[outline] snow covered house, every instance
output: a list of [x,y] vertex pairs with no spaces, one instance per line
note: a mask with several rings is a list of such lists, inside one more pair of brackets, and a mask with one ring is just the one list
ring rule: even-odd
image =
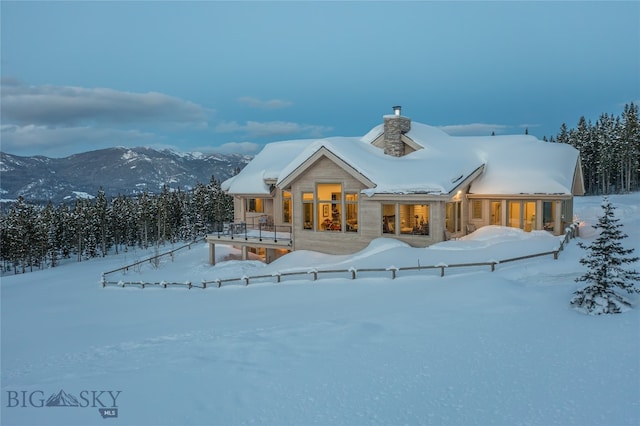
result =
[[270,143],[237,175],[223,183],[223,190],[234,196],[235,222],[223,232],[209,235],[212,263],[216,243],[232,244],[242,247],[245,259],[248,250],[260,253],[268,263],[287,251],[304,249],[336,254],[352,253],[364,248],[375,238],[386,237],[401,240],[415,247],[425,247],[434,243],[464,235],[482,226],[499,225],[520,228],[525,231],[544,230],[559,235],[573,218],[573,195],[584,195],[583,181],[578,151],[569,145],[543,142],[530,135],[471,137],[453,137],[434,127],[412,121],[401,115],[401,107],[394,107],[395,114],[383,116],[384,121],[362,137],[333,137],[315,140],[296,140]]

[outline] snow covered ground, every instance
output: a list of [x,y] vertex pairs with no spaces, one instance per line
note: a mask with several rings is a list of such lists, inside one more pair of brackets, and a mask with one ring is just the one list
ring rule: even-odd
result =
[[[4,278],[1,284],[2,425],[360,425],[364,424],[503,425],[640,425],[640,305],[625,314],[593,317],[580,314],[567,305],[583,267],[577,262],[585,253],[572,241],[557,261],[550,256],[498,265],[493,273],[487,268],[448,270],[444,278],[435,270],[401,274],[393,281],[389,275],[327,278],[315,282],[305,275],[243,286],[239,282],[208,289],[100,287],[101,273],[146,257],[139,252]],[[217,248],[218,266],[209,267],[206,244],[179,252],[173,262],[164,260],[157,269],[148,264],[119,277],[126,281],[199,281],[298,270],[409,266],[495,260],[556,248],[560,240],[543,232],[526,233],[506,228],[485,228],[462,240],[446,242],[426,249],[414,249],[392,240],[376,240],[368,249],[353,256],[332,256],[297,251],[267,266],[259,262],[224,261],[234,250]],[[640,254],[640,194],[610,197],[630,237],[622,242]],[[582,239],[594,238],[592,225],[601,212],[599,196],[576,199]],[[51,395],[55,407],[45,406]],[[638,305],[640,297],[629,297]]]

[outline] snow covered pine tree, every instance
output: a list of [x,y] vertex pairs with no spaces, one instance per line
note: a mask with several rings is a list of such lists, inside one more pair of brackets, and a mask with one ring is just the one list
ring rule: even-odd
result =
[[575,292],[570,304],[577,309],[591,315],[618,313],[628,310],[631,305],[629,301],[613,290],[617,287],[630,293],[636,292],[640,294],[640,289],[634,286],[634,281],[640,281],[640,273],[634,270],[624,270],[622,265],[638,261],[639,257],[628,257],[635,249],[624,249],[619,241],[627,237],[620,229],[623,225],[615,218],[614,209],[607,197],[604,197],[602,202],[603,216],[598,218],[598,224],[592,226],[597,230],[601,230],[599,236],[589,245],[579,242],[579,246],[588,251],[587,256],[580,259],[580,263],[588,267],[587,273],[576,279],[577,282],[588,282],[587,286]]

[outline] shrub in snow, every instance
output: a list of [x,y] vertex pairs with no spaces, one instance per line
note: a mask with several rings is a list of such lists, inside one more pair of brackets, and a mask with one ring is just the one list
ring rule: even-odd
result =
[[598,218],[598,223],[592,227],[600,231],[599,236],[589,245],[578,242],[579,247],[587,250],[587,256],[580,259],[580,263],[588,267],[588,271],[580,277],[576,278],[576,282],[587,282],[587,286],[575,292],[570,304],[579,310],[591,315],[618,313],[628,310],[631,304],[628,300],[614,291],[616,288],[624,290],[629,293],[640,292],[640,289],[634,286],[634,281],[640,281],[640,273],[634,270],[627,270],[623,268],[624,264],[636,262],[639,258],[627,256],[635,250],[622,248],[621,240],[627,237],[620,229],[623,225],[615,218],[614,208],[605,196],[602,205],[603,215]]

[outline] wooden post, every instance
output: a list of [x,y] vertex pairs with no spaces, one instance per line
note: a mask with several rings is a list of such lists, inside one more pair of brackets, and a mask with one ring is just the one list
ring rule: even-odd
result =
[[317,279],[318,273],[317,271],[313,271],[313,273],[314,279],[312,280],[316,281]]
[[396,269],[391,269],[392,275],[392,279],[393,281],[396,277]]
[[494,272],[495,270],[495,268],[496,262],[491,262],[491,272]]
[[189,291],[192,287],[192,283],[190,282],[189,282],[187,284],[188,286]]
[[219,288],[220,288],[222,283],[223,282],[219,279],[216,279],[218,289]]
[[244,278],[245,282],[245,286],[248,286],[249,284],[249,277],[245,276]]
[[554,256],[554,260],[557,260],[558,258],[558,253],[559,253],[557,250],[553,252]]
[[351,272],[351,279],[354,280],[356,279],[356,273],[355,269],[352,269]]
[[206,289],[207,284],[206,280],[203,279],[202,283],[203,287],[203,289]]
[[215,265],[215,243],[210,242],[209,245],[209,264],[211,265]]
[[444,266],[440,266],[440,276],[443,277],[444,275]]

